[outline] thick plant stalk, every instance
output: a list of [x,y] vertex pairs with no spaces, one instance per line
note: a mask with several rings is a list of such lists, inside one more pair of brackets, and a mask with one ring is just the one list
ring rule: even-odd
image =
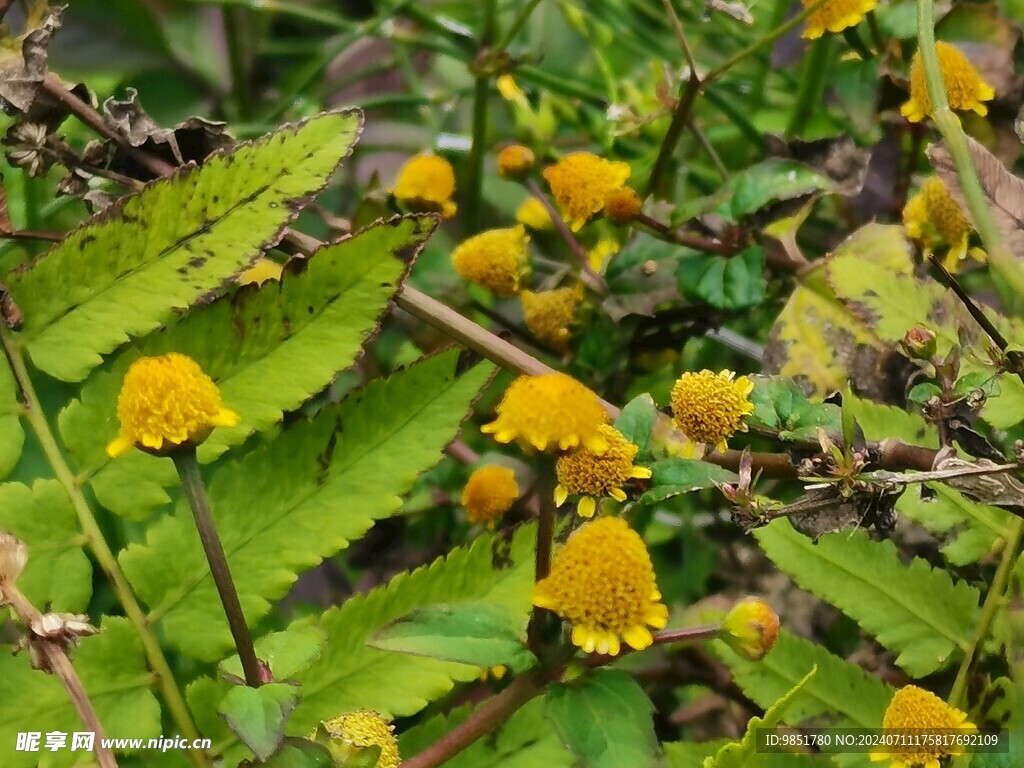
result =
[[227,561],[213,518],[194,447],[190,447],[176,453],[172,457],[194,517],[203,548],[210,566],[211,574],[222,602],[232,636],[238,651],[247,685],[255,688],[262,684],[261,666],[258,660]]

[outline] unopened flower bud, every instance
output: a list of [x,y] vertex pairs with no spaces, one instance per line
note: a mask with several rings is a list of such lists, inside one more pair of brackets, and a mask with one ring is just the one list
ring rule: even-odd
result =
[[735,605],[722,623],[720,637],[725,642],[736,652],[748,660],[757,661],[763,658],[775,645],[780,625],[779,618],[766,601],[760,598],[748,597]]
[[499,175],[507,179],[515,181],[522,181],[535,166],[536,159],[532,150],[524,145],[513,144],[501,149],[497,159],[497,164]]
[[933,357],[936,351],[936,337],[934,333],[926,328],[918,326],[908,331],[900,342],[901,347],[910,359],[927,360]]
[[27,562],[27,548],[25,544],[11,533],[2,530],[0,534],[0,585],[5,583],[14,584],[22,572]]

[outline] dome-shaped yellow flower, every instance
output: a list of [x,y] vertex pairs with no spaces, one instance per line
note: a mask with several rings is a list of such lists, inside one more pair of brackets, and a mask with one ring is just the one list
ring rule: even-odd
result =
[[452,253],[452,262],[455,269],[463,278],[479,284],[501,297],[510,297],[519,292],[520,280],[529,273],[527,249],[528,238],[522,225],[517,227],[493,229],[482,232],[463,241]]
[[515,214],[516,221],[528,228],[537,231],[551,231],[554,226],[549,211],[540,200],[531,196],[522,203]]
[[584,447],[580,447],[559,457],[556,462],[556,471],[558,482],[554,494],[556,505],[560,507],[567,499],[570,494],[582,496],[576,509],[581,516],[588,518],[593,517],[596,507],[596,497],[610,496],[620,502],[627,498],[621,486],[633,478],[649,478],[652,474],[650,469],[634,466],[633,462],[638,451],[638,447],[631,443],[616,429],[608,424],[600,427],[600,433],[609,446],[602,454],[596,454]]
[[519,490],[514,472],[510,469],[495,465],[480,467],[472,473],[465,486],[461,498],[461,503],[466,509],[470,522],[484,524],[490,529],[509,510],[518,497]]
[[639,651],[648,647],[654,642],[649,627],[660,629],[667,625],[668,610],[662,603],[649,554],[640,536],[621,518],[605,517],[585,524],[573,534],[552,561],[550,574],[535,585],[534,605],[551,610],[572,625],[572,642],[588,653],[619,654],[622,642]]
[[984,260],[984,252],[979,249],[968,250],[968,241],[973,228],[959,205],[953,198],[944,183],[937,177],[929,177],[923,183],[919,192],[909,200],[903,210],[903,220],[908,236],[918,242],[926,256],[942,246],[949,247],[943,263],[947,270],[955,272],[964,258],[969,254],[980,260]]
[[215,427],[231,427],[238,423],[239,417],[236,413],[224,407],[219,388],[194,360],[182,354],[170,353],[155,357],[142,357],[131,364],[125,376],[118,400],[118,413],[121,425],[119,434],[106,448],[108,455],[115,459],[135,446],[147,452],[161,455],[187,445],[196,445],[202,442]]
[[606,198],[603,210],[605,218],[614,224],[626,224],[636,218],[643,208],[643,200],[632,187],[625,186],[620,189],[611,191]]
[[607,160],[588,152],[576,152],[567,155],[553,165],[546,168],[543,173],[572,231],[578,231],[590,218],[603,211],[607,197],[612,192],[622,188],[631,173],[631,167],[624,162]]
[[600,431],[600,426],[607,423],[608,416],[595,393],[572,377],[559,372],[519,376],[508,388],[496,409],[497,417],[495,421],[482,427],[481,432],[493,435],[498,442],[507,443],[517,439],[524,445],[544,451],[550,448],[564,451],[582,444],[595,452],[603,452],[609,446]]
[[557,351],[563,352],[567,350],[571,336],[570,327],[583,294],[582,287],[578,285],[539,292],[523,291],[520,296],[525,324],[532,334],[545,345]]
[[754,411],[748,397],[753,388],[753,383],[745,376],[736,378],[733,372],[724,370],[717,374],[705,369],[699,373],[685,372],[677,381],[671,393],[671,403],[675,424],[690,440],[715,446],[720,450],[725,450],[727,446],[726,440],[737,431],[747,430],[742,418]]
[[497,159],[497,166],[500,177],[515,180],[523,180],[533,168],[536,160],[535,155],[531,149],[521,144],[513,144],[505,147],[499,152]]
[[391,194],[397,199],[418,210],[440,212],[444,218],[450,218],[456,213],[457,205],[452,199],[455,191],[455,175],[451,164],[444,158],[430,154],[419,154],[409,159],[401,168]]
[[[995,90],[983,80],[977,70],[962,52],[951,44],[939,41],[935,47],[950,109],[960,111],[972,110],[982,116],[987,115],[987,106],[983,103],[995,97]],[[916,51],[913,57],[910,74],[910,99],[901,106],[901,112],[910,122],[918,122],[930,115],[932,108],[927,89],[923,64],[920,51]]]
[[[976,727],[968,721],[966,713],[952,707],[931,692],[913,685],[909,685],[897,690],[886,710],[883,721],[883,730],[905,730],[928,731],[939,734],[948,731],[958,731],[966,734],[976,732]],[[871,760],[875,762],[890,760],[890,768],[940,768],[940,760],[944,757],[963,754],[965,748],[961,745],[937,743],[932,744],[918,743],[904,746],[899,744],[875,747],[870,754]]]
[[337,764],[344,764],[361,750],[370,747],[380,747],[380,756],[371,768],[397,768],[401,763],[398,743],[393,733],[393,727],[377,713],[369,710],[359,709],[321,723],[322,732],[327,738],[321,741],[332,754]]
[[[868,12],[873,11],[877,4],[877,0],[828,0],[808,16],[802,37],[808,39],[815,39],[821,37],[826,31],[836,33],[841,32],[860,23]],[[815,4],[816,0],[801,0],[805,9]]]

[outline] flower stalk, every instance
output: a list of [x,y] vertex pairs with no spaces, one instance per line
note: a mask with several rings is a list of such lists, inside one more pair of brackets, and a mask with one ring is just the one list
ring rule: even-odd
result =
[[257,657],[228,565],[226,556],[214,523],[194,447],[187,446],[171,455],[195,519],[196,525],[210,568],[212,576],[225,611],[231,633],[240,657],[246,683],[251,687],[259,687],[262,682],[261,665]]

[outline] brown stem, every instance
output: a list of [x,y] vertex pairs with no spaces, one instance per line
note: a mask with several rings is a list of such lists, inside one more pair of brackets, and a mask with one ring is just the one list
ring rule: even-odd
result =
[[608,295],[609,291],[604,278],[591,267],[588,253],[581,243],[576,238],[563,218],[537,184],[532,180],[526,180],[525,185],[530,192],[545,208],[556,229],[567,244],[580,265],[581,271],[581,280],[592,290],[602,296]]
[[702,237],[695,234],[676,230],[644,213],[640,213],[635,218],[636,222],[659,236],[663,239],[701,251],[729,256],[735,254],[737,249],[726,243]]
[[479,461],[480,457],[478,453],[460,440],[455,440],[446,447],[445,451],[450,457],[463,464],[472,465]]
[[45,663],[45,669],[53,673],[60,681],[67,693],[86,730],[94,733],[94,751],[101,768],[117,768],[117,762],[112,752],[104,745],[105,731],[82,683],[68,657],[65,649],[59,640],[39,635],[34,632],[33,625],[38,625],[42,615],[14,585],[0,583],[0,606],[5,602],[9,604],[25,628],[28,642]]
[[461,723],[440,739],[412,758],[402,762],[402,768],[434,768],[441,765],[505,722],[512,714],[529,701],[543,692],[544,688],[531,674],[527,673],[517,678],[504,690],[488,700]]
[[55,232],[26,230],[12,231],[4,231],[0,230],[0,239],[14,239],[37,240],[43,240],[53,242],[59,242],[63,241],[65,237],[65,233]]

